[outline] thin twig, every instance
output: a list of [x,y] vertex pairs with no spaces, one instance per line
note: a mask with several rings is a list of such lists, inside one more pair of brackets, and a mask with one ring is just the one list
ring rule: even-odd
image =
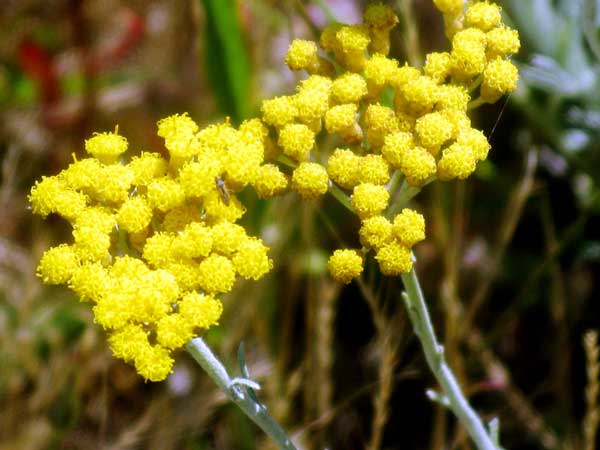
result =
[[583,421],[583,430],[584,444],[582,448],[585,450],[595,450],[596,436],[600,419],[600,408],[598,404],[598,396],[600,389],[600,364],[599,359],[600,349],[598,346],[598,333],[595,331],[587,331],[583,339],[583,344],[586,356],[586,364],[587,382],[585,390],[586,412]]

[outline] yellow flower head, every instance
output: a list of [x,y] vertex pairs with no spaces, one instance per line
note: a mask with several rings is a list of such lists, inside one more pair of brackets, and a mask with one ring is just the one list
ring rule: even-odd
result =
[[365,113],[364,119],[367,130],[367,138],[369,142],[374,149],[380,148],[383,144],[386,136],[389,134],[399,130],[399,125],[397,117],[392,109],[379,104],[369,104]]
[[285,57],[285,62],[291,70],[305,70],[312,73],[318,66],[317,46],[316,42],[298,39],[294,39],[291,44]]
[[449,119],[439,112],[425,114],[425,115],[416,120],[415,131],[421,145],[429,149],[436,150],[432,153],[435,153],[439,147],[452,137],[454,127],[453,126]]
[[459,78],[470,78],[482,73],[485,67],[487,61],[486,54],[486,34],[481,30],[477,28],[467,28],[456,33],[452,40],[452,48],[451,57],[452,73]]
[[375,89],[375,92],[380,92],[385,86],[389,84],[398,71],[398,62],[394,59],[388,58],[381,54],[375,54],[365,63],[364,74],[366,79],[371,89]]
[[491,103],[496,101],[505,94],[513,92],[516,89],[519,76],[517,67],[510,61],[502,59],[498,57],[487,64],[483,74],[483,80],[480,92],[482,98]]
[[384,186],[376,185],[369,183],[362,183],[355,187],[352,196],[352,205],[358,215],[362,220],[380,214],[387,207],[390,195]]
[[309,159],[309,152],[314,147],[315,141],[315,134],[307,125],[294,123],[286,125],[282,128],[279,134],[278,144],[282,147],[284,154],[299,162],[306,161]]
[[386,136],[383,147],[381,149],[382,155],[391,166],[397,169],[401,167],[403,161],[404,155],[412,149],[415,145],[412,133],[400,131],[389,134]]
[[360,157],[350,150],[344,149],[335,149],[328,159],[327,168],[327,173],[332,180],[343,188],[350,189],[357,185],[360,181],[359,174],[361,159]]
[[348,143],[359,143],[362,139],[362,132],[356,123],[357,105],[353,103],[348,104],[336,105],[328,110],[325,116],[325,125],[328,132],[332,134],[337,133]]
[[97,133],[85,142],[85,148],[87,152],[105,164],[110,164],[116,162],[119,156],[127,150],[128,146],[128,142],[124,137],[112,132],[105,133]]
[[375,258],[378,261],[381,272],[387,276],[398,276],[404,273],[409,272],[412,268],[412,258],[410,250],[403,245],[397,242],[392,242],[377,250]]
[[242,241],[235,254],[232,259],[232,261],[237,273],[245,279],[250,279],[257,280],[261,278],[273,268],[273,261],[267,256],[268,249],[259,238],[250,238]]
[[372,54],[379,53],[386,56],[389,52],[390,43],[389,40],[389,32],[398,22],[398,18],[390,7],[381,3],[372,3],[367,6],[364,15],[364,23],[368,26],[371,40],[369,50]]
[[331,94],[334,101],[339,104],[358,103],[367,93],[367,84],[365,80],[361,75],[347,72],[335,79],[332,84],[331,89]]
[[318,120],[320,128],[320,120],[325,114],[329,108],[330,104],[330,97],[332,82],[330,78],[317,75],[311,75],[308,79],[303,80],[298,88],[298,93],[292,98],[297,111],[297,115],[299,119],[308,125],[312,125]]
[[468,7],[465,16],[465,25],[469,27],[475,27],[480,29],[483,31],[487,31],[499,25],[501,21],[501,8],[497,5],[484,1],[472,4]]
[[438,87],[439,97],[436,104],[436,108],[440,110],[456,110],[466,112],[467,110],[468,104],[471,99],[467,89],[463,86],[459,85],[442,85]]
[[424,148],[419,146],[407,147],[397,156],[398,160],[398,164],[396,167],[403,173],[406,178],[406,181],[412,186],[421,186],[433,176],[436,172],[436,162],[434,156]]
[[329,185],[329,178],[326,169],[319,164],[307,162],[302,162],[294,171],[292,177],[292,188],[305,199],[313,199],[319,197],[327,192]]
[[139,232],[146,228],[149,225],[152,218],[152,210],[144,197],[137,196],[126,199],[117,212],[117,220],[119,227],[128,232],[135,233]]
[[499,57],[504,57],[508,55],[517,53],[520,48],[520,42],[519,35],[517,31],[506,26],[501,26],[491,30],[486,34],[487,38],[487,56],[489,60]]
[[280,128],[287,124],[292,123],[298,114],[298,110],[294,102],[293,97],[285,96],[275,97],[275,98],[263,101],[261,108],[264,122],[275,127]]
[[362,223],[359,233],[361,244],[368,248],[378,249],[390,242],[392,237],[392,224],[385,217],[378,215],[365,219]]
[[464,4],[464,0],[432,0],[437,9],[441,11],[443,14],[448,15],[457,16],[461,14],[463,10]]
[[451,57],[449,53],[445,52],[432,52],[427,55],[425,64],[423,68],[424,74],[439,83],[443,83],[450,73],[451,65]]
[[133,174],[133,184],[138,186],[147,185],[153,180],[165,176],[167,171],[168,165],[166,161],[157,153],[152,153],[142,152],[140,156],[134,156],[128,166]]
[[179,310],[179,314],[184,317],[187,323],[194,328],[200,328],[207,329],[211,326],[217,324],[223,309],[221,302],[211,295],[206,295],[195,292],[188,292],[181,300],[178,304]]
[[440,180],[444,181],[456,178],[461,179],[465,179],[476,169],[476,160],[471,147],[457,143],[455,143],[442,151],[442,156],[438,162],[437,170],[437,174]]
[[213,248],[213,234],[212,229],[199,222],[191,222],[184,227],[170,242],[171,247],[169,251],[181,258],[198,258],[208,256]]
[[79,192],[69,189],[66,184],[57,177],[42,177],[42,180],[37,182],[31,190],[29,197],[33,212],[44,217],[51,213],[56,213],[68,219],[73,220],[81,215],[86,208],[88,200],[87,196]]
[[195,133],[199,130],[197,125],[187,114],[177,115],[177,114],[163,119],[158,122],[158,135],[165,139],[165,145],[170,154],[171,158],[179,160],[187,160],[199,152],[199,144],[195,139]]
[[232,289],[235,279],[235,269],[233,264],[229,258],[219,255],[213,254],[201,261],[198,270],[198,282],[203,290],[208,293],[224,293],[228,292]]
[[479,161],[485,160],[491,147],[487,139],[482,131],[469,127],[462,129],[459,133],[456,142],[470,148],[475,159]]
[[205,196],[215,188],[216,178],[221,175],[223,168],[221,161],[218,159],[200,156],[196,161],[189,162],[184,165],[179,172],[179,183],[185,194],[188,198],[195,197],[199,198]]
[[431,78],[427,76],[419,76],[419,77],[406,83],[403,87],[402,91],[405,99],[411,111],[418,114],[422,114],[431,110],[440,97],[440,89],[436,82]]
[[358,72],[363,69],[366,61],[366,50],[370,42],[368,29],[361,25],[346,25],[338,29],[335,35],[338,43],[338,47],[343,56],[342,63],[346,69],[352,72]]
[[384,185],[390,180],[390,169],[388,164],[384,158],[380,155],[369,154],[363,157],[360,157],[359,166],[359,171],[358,175],[360,183],[369,183],[377,185]]
[[415,244],[425,239],[425,221],[423,216],[415,211],[407,208],[404,208],[401,213],[394,218],[393,227],[393,234],[403,246],[410,248]]
[[270,198],[281,194],[285,192],[288,186],[288,180],[285,174],[281,172],[277,166],[273,164],[266,164],[259,167],[253,186],[260,198]]
[[181,185],[174,180],[168,177],[165,177],[155,180],[150,183],[147,188],[147,195],[148,203],[154,208],[156,208],[164,212],[181,205],[185,200],[185,192]]
[[359,277],[363,270],[363,259],[358,251],[349,249],[337,249],[330,257],[327,264],[328,270],[333,278],[337,281],[344,284],[348,284],[354,279]]
[[51,284],[63,284],[69,282],[73,274],[79,266],[79,257],[72,247],[65,244],[62,244],[46,251],[43,255],[38,266],[36,274],[46,283]]
[[194,336],[193,329],[181,314],[176,313],[174,314],[166,315],[159,320],[156,325],[156,338],[158,343],[163,347],[170,349],[174,349],[182,347],[186,342]]
[[221,254],[225,256],[229,256],[236,251],[237,251],[242,244],[247,238],[246,232],[244,228],[237,224],[225,221],[215,224],[211,229],[212,240],[213,244],[212,247],[214,252]]

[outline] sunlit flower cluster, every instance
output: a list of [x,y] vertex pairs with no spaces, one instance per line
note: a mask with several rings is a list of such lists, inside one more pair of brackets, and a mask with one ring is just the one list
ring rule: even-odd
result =
[[275,165],[263,164],[266,130],[259,120],[246,121],[237,130],[228,123],[209,126],[201,131],[188,115],[174,115],[158,122],[158,135],[164,138],[169,157],[164,159],[159,153],[140,153],[125,164],[120,161],[128,148],[128,141],[117,132],[97,134],[86,141],[85,149],[92,157],[75,161],[58,175],[44,178],[33,187],[29,198],[34,212],[43,216],[54,213],[65,217],[73,226],[73,243],[59,245],[46,251],[42,257],[37,272],[45,283],[66,284],[84,301],[92,302],[95,321],[108,331],[110,347],[116,357],[132,362],[143,377],[153,381],[162,380],[170,373],[173,363],[172,353],[201,331],[217,323],[223,307],[216,296],[231,290],[237,277],[258,280],[273,267],[262,240],[247,235],[243,227],[235,223],[246,211],[234,193],[251,184],[260,196],[267,197],[278,194],[287,187],[288,180]]
[[[365,258],[371,250],[384,276],[397,276],[412,270],[412,246],[425,238],[424,216],[397,203],[398,190],[421,187],[434,180],[466,179],[486,157],[491,146],[483,133],[472,126],[466,111],[484,103],[490,103],[515,90],[519,72],[508,57],[520,47],[518,33],[503,24],[499,7],[486,1],[465,3],[461,0],[432,0],[443,15],[451,51],[429,53],[421,70],[390,57],[390,31],[399,21],[391,8],[378,2],[367,7],[362,25],[331,24],[324,29],[318,42],[296,39],[291,44],[285,60],[291,70],[307,72],[294,93],[262,101],[260,119],[247,120],[235,129],[228,121],[201,129],[187,114],[170,116],[158,122],[158,135],[163,138],[168,156],[145,152],[124,160],[129,142],[117,132],[96,134],[84,144],[91,157],[74,161],[65,171],[37,182],[29,197],[34,214],[59,214],[73,225],[73,243],[52,247],[41,258],[37,274],[48,284],[67,284],[82,300],[92,302],[96,322],[107,330],[114,355],[132,363],[147,380],[162,380],[170,373],[173,363],[172,352],[202,330],[216,324],[223,308],[216,296],[231,290],[237,278],[258,280],[273,267],[264,244],[236,223],[246,211],[235,194],[249,186],[262,198],[278,196],[290,188],[305,200],[317,199],[332,190],[360,219],[359,237],[362,249],[336,249],[327,265],[333,278],[346,284],[362,274]],[[327,135],[334,150],[316,149]]]
[[[420,187],[434,180],[466,179],[475,169],[478,162],[486,159],[490,146],[484,134],[472,126],[466,111],[483,103],[492,103],[516,88],[518,72],[507,56],[518,51],[520,44],[517,32],[503,24],[500,7],[487,1],[466,3],[461,0],[433,0],[443,14],[447,33],[452,43],[450,52],[429,53],[421,70],[388,57],[390,31],[399,21],[391,8],[380,3],[368,5],[364,15],[364,23],[356,25],[332,24],[325,28],[320,39],[321,55],[316,42],[297,39],[292,42],[285,60],[291,70],[305,70],[309,77],[300,81],[295,94],[263,101],[262,116],[285,156],[295,164],[291,187],[304,199],[317,198],[336,186],[350,194],[352,208],[362,221],[360,232],[362,251],[336,251],[328,264],[333,277],[345,283],[360,275],[364,256],[371,248],[383,274],[398,275],[412,269],[411,246],[424,238],[424,218],[407,208],[393,218],[389,207],[395,185],[391,180],[394,174],[401,176],[410,187]],[[338,146],[328,155],[315,151],[319,136],[324,134],[337,137]],[[329,57],[335,64],[327,63]]]

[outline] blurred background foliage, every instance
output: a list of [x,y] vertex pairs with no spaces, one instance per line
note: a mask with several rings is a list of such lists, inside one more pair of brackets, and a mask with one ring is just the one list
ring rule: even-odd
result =
[[[234,123],[259,113],[260,99],[291,92],[298,79],[281,61],[293,36],[314,39],[328,21],[358,22],[365,2],[357,0],[274,1],[192,0],[3,0],[0,11],[0,449],[265,449],[271,444],[215,388],[190,358],[182,354],[170,379],[160,384],[144,383],[130,367],[110,357],[101,329],[93,324],[91,312],[63,288],[43,287],[33,273],[42,250],[68,237],[67,225],[55,216],[44,222],[29,214],[26,197],[31,185],[43,174],[55,174],[83,152],[83,140],[95,132],[120,128],[134,150],[165,151],[155,133],[158,118],[186,110],[202,125],[230,116]],[[499,417],[503,446],[513,449],[574,449],[595,444],[585,437],[584,417],[597,409],[588,394],[582,338],[585,331],[599,327],[600,243],[600,6],[593,0],[503,0],[507,20],[521,32],[523,47],[517,58],[522,76],[518,91],[505,102],[481,108],[473,118],[493,143],[491,157],[468,182],[434,183],[413,201],[427,218],[428,240],[416,248],[420,276],[449,360],[471,400],[486,420]],[[205,336],[234,373],[239,373],[236,357],[239,344],[244,341],[249,372],[264,385],[259,397],[305,449],[471,448],[466,435],[445,410],[426,399],[425,390],[435,386],[399,301],[400,281],[381,278],[371,265],[361,282],[342,287],[329,280],[324,267],[331,248],[355,242],[359,223],[328,197],[317,203],[301,203],[294,193],[266,203],[246,194],[247,214],[242,221],[271,246],[276,270],[259,283],[241,284],[226,299],[222,325]],[[398,0],[390,3],[402,19],[392,38],[392,56],[419,66],[428,50],[447,50],[441,19],[429,0]]]

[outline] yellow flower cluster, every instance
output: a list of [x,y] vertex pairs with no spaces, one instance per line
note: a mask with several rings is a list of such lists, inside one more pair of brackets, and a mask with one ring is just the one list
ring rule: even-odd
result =
[[[170,116],[158,122],[158,135],[163,138],[168,155],[142,152],[123,163],[129,142],[117,132],[97,134],[84,143],[91,157],[76,161],[60,174],[37,181],[29,197],[34,214],[60,214],[73,225],[73,243],[50,248],[42,257],[37,272],[45,283],[66,284],[83,300],[92,302],[96,321],[107,330],[114,355],[134,364],[139,373],[148,380],[163,380],[170,372],[173,364],[172,353],[198,332],[217,323],[223,309],[216,295],[230,291],[237,277],[258,280],[273,267],[264,244],[236,223],[246,211],[235,194],[250,185],[262,199],[285,193],[289,185],[304,199],[317,199],[331,189],[340,195],[340,188],[350,196],[350,206],[362,221],[359,233],[362,250],[335,250],[327,265],[334,278],[344,284],[361,275],[365,255],[372,249],[383,275],[396,276],[412,269],[411,247],[425,238],[425,220],[418,212],[389,204],[399,177],[415,188],[434,180],[466,179],[487,156],[490,146],[482,132],[472,127],[467,112],[470,107],[493,102],[515,89],[519,73],[508,57],[520,48],[518,33],[502,23],[500,7],[486,1],[473,2],[465,9],[463,0],[432,0],[445,17],[446,33],[452,42],[451,51],[429,53],[421,70],[389,57],[390,31],[399,21],[391,8],[380,3],[368,5],[361,25],[332,24],[324,29],[319,43],[294,39],[285,59],[290,69],[308,72],[293,94],[263,101],[260,119],[245,120],[236,130],[228,121],[201,129],[187,114]],[[317,142],[327,133],[337,147],[325,156],[316,151]],[[280,170],[274,159],[293,167],[291,177]]]
[[247,235],[244,228],[235,223],[246,211],[234,193],[251,184],[262,198],[277,195],[287,188],[288,178],[273,164],[263,164],[267,131],[260,120],[245,121],[237,130],[228,123],[209,126],[201,131],[188,115],[174,115],[158,122],[158,135],[164,138],[169,157],[165,159],[160,154],[143,152],[125,164],[119,161],[128,148],[127,140],[116,132],[97,134],[85,142],[85,148],[92,157],[76,161],[56,176],[45,177],[32,188],[29,198],[34,212],[43,216],[56,212],[73,225],[73,243],[59,245],[44,252],[36,273],[47,284],[66,284],[84,301],[92,302],[95,319],[109,334],[109,342],[114,355],[132,363],[144,378],[154,381],[166,379],[173,365],[172,353],[199,332],[217,323],[223,308],[216,295],[230,291],[237,277],[256,280],[270,271],[273,265],[261,240]]
[[[395,276],[412,268],[410,248],[424,237],[424,219],[418,213],[406,209],[394,218],[386,218],[390,193],[387,184],[395,171],[399,172],[410,186],[420,187],[436,178],[440,180],[465,179],[474,171],[478,162],[486,159],[490,146],[483,133],[472,127],[467,112],[469,108],[487,102],[492,103],[516,88],[518,72],[508,57],[519,50],[518,33],[503,24],[500,7],[486,1],[465,3],[461,0],[433,0],[436,7],[443,13],[447,32],[452,44],[450,52],[435,52],[428,54],[422,70],[402,64],[389,56],[389,32],[399,22],[392,9],[381,3],[369,4],[364,15],[364,23],[355,25],[333,24],[325,28],[320,38],[321,55],[316,42],[295,39],[292,43],[285,60],[291,70],[305,70],[310,76],[300,82],[295,94],[263,101],[261,117],[277,140],[283,154],[296,163],[290,187],[306,199],[314,199],[324,194],[332,182],[350,192],[352,208],[362,221],[360,236],[364,251],[374,248],[382,273]],[[360,274],[364,254],[349,250],[334,253],[329,264],[330,271],[336,279],[346,283]],[[316,142],[321,133],[335,136],[340,144],[327,158],[326,170],[318,162],[323,159],[315,155]],[[387,105],[383,98],[394,98]],[[327,63],[329,57],[338,64]]]

